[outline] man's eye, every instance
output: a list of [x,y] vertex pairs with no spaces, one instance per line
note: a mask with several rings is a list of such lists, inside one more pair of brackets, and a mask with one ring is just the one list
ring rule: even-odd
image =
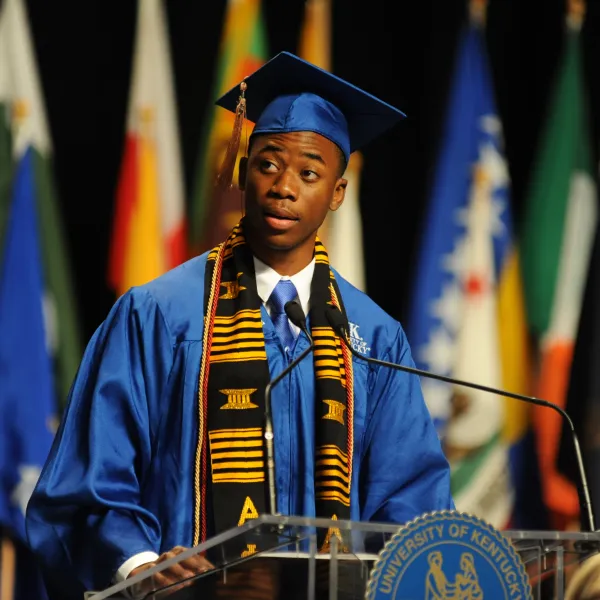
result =
[[309,170],[304,170],[303,173],[303,177],[308,180],[314,180],[318,179],[319,175],[315,171]]
[[266,172],[274,172],[277,168],[277,166],[272,162],[268,160],[264,160],[262,161],[261,162],[261,169]]

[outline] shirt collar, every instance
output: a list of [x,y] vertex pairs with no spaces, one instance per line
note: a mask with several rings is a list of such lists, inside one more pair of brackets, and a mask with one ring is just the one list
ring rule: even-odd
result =
[[258,294],[264,304],[266,304],[277,283],[282,279],[287,280],[291,280],[297,291],[299,300],[305,315],[308,315],[309,311],[311,285],[315,266],[315,258],[304,268],[293,276],[281,276],[273,269],[254,256],[253,256],[257,289]]

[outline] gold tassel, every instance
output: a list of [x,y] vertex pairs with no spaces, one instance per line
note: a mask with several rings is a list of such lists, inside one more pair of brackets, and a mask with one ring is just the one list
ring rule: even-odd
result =
[[241,92],[236,109],[234,127],[225,154],[221,167],[216,179],[216,190],[218,194],[225,193],[232,187],[234,170],[237,160],[242,132],[243,127],[246,115],[246,103],[245,92],[247,88],[246,81],[241,81],[240,88]]

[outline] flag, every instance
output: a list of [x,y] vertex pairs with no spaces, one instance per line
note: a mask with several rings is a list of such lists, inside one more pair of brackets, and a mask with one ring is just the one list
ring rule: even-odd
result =
[[[230,230],[239,220],[243,212],[243,201],[235,176],[231,190],[217,200],[214,193],[215,181],[233,130],[234,114],[211,104],[208,109],[202,135],[190,208],[190,242],[192,254],[197,254],[213,247],[224,240]],[[216,79],[214,83],[211,98],[219,97],[261,66],[267,60],[267,46],[265,26],[263,20],[260,0],[228,0],[225,17],[224,29],[220,45]],[[248,140],[253,125],[247,122],[247,126],[242,134],[242,141]],[[242,156],[245,148],[242,142],[237,160]]]
[[[502,145],[502,131],[494,100],[481,25],[474,20],[461,34],[438,164],[432,185],[428,216],[420,250],[408,329],[417,367],[437,373],[523,394],[527,390],[527,364],[526,333],[518,254],[513,235],[510,201],[510,182]],[[424,378],[422,384],[425,398],[450,461],[452,490],[457,508],[483,518],[497,528],[504,528],[513,522],[519,474],[519,447],[526,433],[527,405],[476,390],[458,387]]]
[[13,193],[6,230],[3,258],[0,274],[0,391],[3,430],[0,460],[0,471],[3,483],[0,498],[0,522],[24,538],[23,518],[26,505],[47,456],[52,440],[52,419],[56,410],[51,358],[48,350],[44,316],[44,289],[39,230],[36,212],[34,157],[30,148],[21,159],[13,184]]
[[[366,290],[362,227],[362,220],[359,195],[361,174],[363,159],[359,152],[354,152],[351,157],[344,177],[348,180],[344,202],[340,210],[328,213],[327,217],[319,231],[319,237],[326,246],[331,264],[351,283],[362,291]],[[305,14],[300,38],[299,51],[300,57],[323,69],[331,71],[331,0],[308,0],[305,4]]]
[[[77,308],[71,279],[70,268],[52,175],[52,148],[46,120],[45,110],[24,0],[5,0],[0,15],[0,129],[5,123],[9,130],[0,134],[0,156],[21,157],[28,148],[32,150],[31,162],[35,180],[36,209],[39,213],[40,239],[42,250],[44,293],[44,307],[48,337],[53,359],[54,377],[59,405],[64,405],[82,354]],[[0,234],[2,226],[2,206],[8,207],[8,190],[12,173],[11,160],[0,160]]]
[[[566,44],[553,92],[525,207],[524,227],[521,234],[526,302],[529,325],[537,340],[537,352],[539,363],[539,378],[536,395],[565,408],[574,348],[597,219],[596,188],[593,176],[589,135],[591,128],[588,119],[579,33],[570,25],[566,38]],[[533,415],[544,500],[553,519],[552,528],[562,529],[579,515],[578,491],[558,470],[556,465],[562,425],[561,417],[552,411],[536,407]]]
[[[0,522],[15,540],[17,563],[15,590],[17,598],[46,598],[38,572],[24,540],[23,513],[48,452],[56,425],[56,415],[66,398],[81,356],[77,313],[52,177],[52,150],[24,0],[4,0],[0,17],[0,412]],[[27,562],[27,571],[22,568],[23,560]]]
[[182,171],[168,36],[162,0],[139,0],[132,82],[129,101],[126,136],[117,193],[109,269],[109,283],[120,296],[131,287],[148,282],[183,262],[187,258],[185,213]]
[[300,38],[299,49],[299,56],[305,60],[325,70],[331,71],[331,48],[332,44],[331,40],[332,36],[331,25],[331,0],[306,0],[305,5],[305,11]]
[[363,159],[361,152],[355,152],[351,154],[348,166],[344,176],[347,180],[347,185],[344,202],[341,208],[334,212],[329,213],[319,234],[326,246],[331,263],[340,274],[352,284],[362,291],[366,291],[366,278],[362,226],[362,220],[359,195],[360,187],[360,181]]
[[10,190],[10,182],[12,175],[12,139],[10,127],[10,103],[11,99],[8,72],[8,49],[6,45],[6,25],[0,11],[0,259],[1,261],[2,242],[7,218]]
[[[25,541],[24,519],[27,503],[36,484],[52,444],[56,406],[51,357],[48,346],[44,315],[44,288],[39,225],[36,210],[35,172],[33,149],[28,149],[20,161],[13,185],[13,192],[6,232],[0,276],[0,466],[0,524],[12,532],[21,542]],[[29,571],[32,578],[35,574],[35,568]]]

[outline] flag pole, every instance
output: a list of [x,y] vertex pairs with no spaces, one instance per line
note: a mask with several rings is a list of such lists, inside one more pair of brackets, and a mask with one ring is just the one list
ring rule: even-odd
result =
[[2,535],[1,540],[0,571],[0,600],[14,600],[15,575],[16,563],[16,556],[14,544],[9,537]]

